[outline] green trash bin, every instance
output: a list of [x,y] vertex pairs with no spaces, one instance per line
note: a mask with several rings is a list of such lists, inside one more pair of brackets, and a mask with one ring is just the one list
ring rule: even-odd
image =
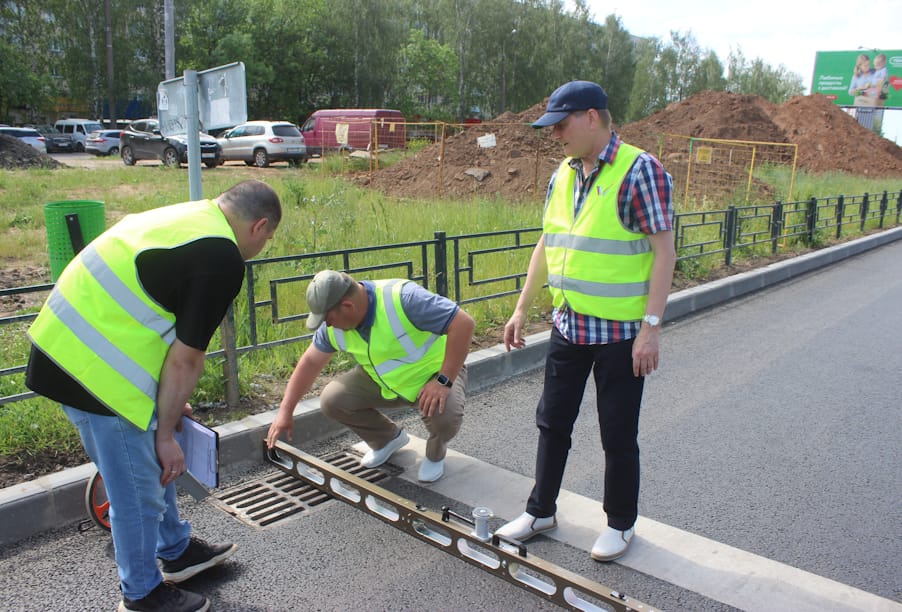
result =
[[78,251],[105,230],[104,202],[99,201],[74,200],[47,203],[44,208],[45,222],[47,232],[51,274],[51,281],[56,282],[63,270]]

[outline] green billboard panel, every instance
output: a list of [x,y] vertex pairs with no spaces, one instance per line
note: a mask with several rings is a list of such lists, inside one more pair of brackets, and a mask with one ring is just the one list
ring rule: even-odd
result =
[[902,108],[902,50],[891,50],[872,49],[852,51],[817,51],[811,92],[825,95],[837,105],[845,107]]

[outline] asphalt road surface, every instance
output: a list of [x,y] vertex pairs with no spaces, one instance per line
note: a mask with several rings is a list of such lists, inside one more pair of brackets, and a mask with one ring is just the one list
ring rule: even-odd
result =
[[[898,388],[902,372],[902,242],[896,242],[814,273],[664,326],[661,367],[647,383],[640,433],[643,469],[637,537],[627,556],[613,564],[594,563],[587,553],[602,522],[600,506],[603,472],[591,382],[576,428],[558,516],[562,526],[529,544],[530,553],[664,610],[902,610],[902,413]],[[182,508],[202,538],[239,542],[240,550],[229,562],[189,581],[185,586],[210,596],[215,610],[556,610],[544,599],[421,541],[340,500],[332,500],[266,527],[252,527],[223,511],[217,503],[184,498]],[[414,482],[421,440],[396,454],[380,486],[435,510],[446,504],[464,515],[479,504],[493,509],[492,528],[521,511],[531,485],[536,441],[533,412],[541,390],[541,371],[534,371],[469,397],[463,429],[453,444],[446,477],[431,486]],[[0,610],[112,610],[119,598],[110,537],[96,528],[82,533],[68,526],[0,550]],[[306,445],[306,451],[320,456],[340,450],[360,451],[351,435]],[[253,472],[227,474],[222,490],[254,482],[274,470],[263,464]],[[426,433],[414,414],[400,416],[413,436]]]

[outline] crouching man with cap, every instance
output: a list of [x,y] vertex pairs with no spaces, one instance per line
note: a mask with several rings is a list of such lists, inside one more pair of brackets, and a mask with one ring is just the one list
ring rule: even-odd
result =
[[537,405],[536,422],[539,432],[535,483],[524,513],[495,532],[521,541],[556,527],[556,504],[571,443],[571,435],[590,371],[594,377],[605,472],[603,505],[607,524],[591,549],[592,559],[610,561],[624,555],[633,537],[639,489],[638,421],[644,381],[659,365],[659,336],[675,262],[672,226],[671,177],[654,157],[622,141],[613,130],[605,92],[598,84],[574,80],[552,92],[545,113],[533,126],[551,128],[551,137],[561,142],[566,157],[551,180],[547,193],[542,234],[531,257],[524,287],[513,314],[505,327],[504,340],[507,349],[524,347],[522,333],[529,306],[547,281],[554,306],[542,397]]
[[306,326],[316,330],[312,343],[303,354],[289,380],[280,407],[267,435],[267,444],[271,448],[283,433],[292,439],[294,409],[336,351],[346,351],[359,365],[326,384],[320,396],[320,407],[326,415],[350,428],[371,447],[360,462],[366,467],[378,467],[409,442],[408,434],[375,408],[416,405],[429,434],[425,456],[419,467],[418,480],[432,483],[444,475],[444,459],[449,441],[457,434],[462,422],[466,389],[466,360],[475,325],[473,319],[454,302],[430,292],[414,282],[402,279],[358,282],[344,272],[325,270],[316,274],[307,289],[306,297],[311,313]]

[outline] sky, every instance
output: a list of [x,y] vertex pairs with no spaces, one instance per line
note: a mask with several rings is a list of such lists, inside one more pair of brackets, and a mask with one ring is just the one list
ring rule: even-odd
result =
[[[725,66],[731,51],[740,50],[748,62],[758,58],[775,68],[781,65],[802,77],[806,95],[810,92],[816,52],[867,49],[902,49],[902,0],[871,0],[864,2],[829,0],[758,0],[751,2],[737,2],[733,0],[694,0],[687,2],[671,0],[587,0],[595,22],[603,23],[607,15],[615,14],[629,33],[638,36],[652,36],[668,43],[671,31],[691,32],[701,49],[714,51]],[[885,110],[883,132],[885,137],[902,145],[902,110]]]

